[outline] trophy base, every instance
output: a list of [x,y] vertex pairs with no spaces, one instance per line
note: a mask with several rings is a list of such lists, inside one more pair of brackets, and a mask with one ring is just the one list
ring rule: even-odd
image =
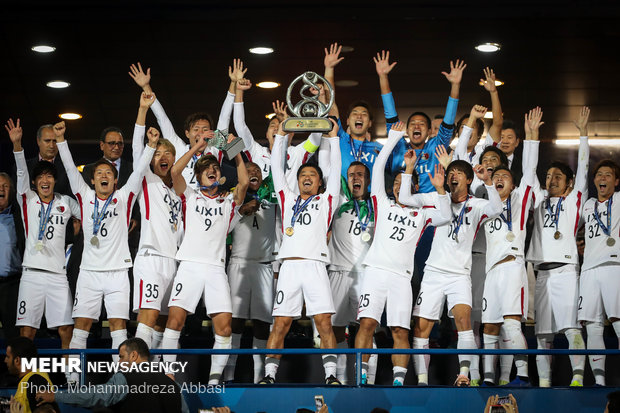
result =
[[223,148],[219,149],[224,152],[226,159],[231,160],[238,154],[245,149],[245,145],[241,137],[235,137],[230,143],[226,143]]
[[283,124],[283,129],[285,132],[302,133],[306,133],[319,132],[326,133],[332,130],[333,124],[329,119],[320,117],[316,118],[294,117],[286,119]]

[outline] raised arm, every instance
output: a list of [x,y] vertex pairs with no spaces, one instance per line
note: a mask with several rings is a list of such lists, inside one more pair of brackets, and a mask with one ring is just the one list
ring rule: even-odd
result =
[[587,126],[590,113],[589,107],[583,106],[577,119],[573,122],[578,129],[580,134],[580,139],[578,157],[578,167],[575,176],[574,189],[584,194],[583,199],[587,199],[588,186],[587,181],[587,177],[589,166],[589,148]]
[[148,94],[142,91],[140,98],[139,108],[135,126],[134,129],[134,133],[132,141],[132,151],[133,161],[136,162],[140,159],[144,148],[144,133],[146,121],[146,116],[149,108],[156,99],[154,93]]
[[460,85],[462,78],[463,71],[467,66],[464,62],[457,59],[456,63],[450,62],[450,72],[441,72],[451,84],[451,90],[443,120],[440,126],[439,131],[436,137],[444,145],[448,146],[453,134],[454,123],[458,106],[459,95],[460,91]]
[[[404,156],[405,163],[406,167],[405,171],[401,176],[401,184],[398,199],[400,203],[416,208],[421,208],[427,205],[436,204],[436,193],[419,193],[411,194],[412,182],[412,175],[414,171],[416,160],[416,155],[414,150],[409,150]],[[429,172],[428,174],[431,182],[439,194],[445,194],[444,181],[445,183],[445,169],[440,165],[436,165],[433,177]]]
[[[421,194],[424,195],[431,195],[434,200],[435,209],[427,209],[427,216],[431,219],[434,226],[440,226],[449,222],[452,218],[451,201],[449,194],[446,193],[444,185],[445,181],[445,171],[441,165],[435,165],[434,175],[429,175],[430,181],[437,191],[430,194]],[[401,185],[401,192],[402,190],[402,183]]]
[[61,121],[53,126],[54,131],[57,143],[58,151],[65,169],[72,190],[74,194],[82,193],[85,191],[90,189],[84,180],[81,174],[76,167],[64,136],[66,129],[65,121]]
[[382,51],[381,53],[377,53],[377,57],[373,57],[377,74],[379,78],[380,88],[386,122],[388,126],[388,131],[392,124],[398,121],[398,115],[395,108],[394,100],[389,83],[388,75],[397,63],[398,62],[389,63],[389,59],[390,51]]
[[318,163],[324,175],[325,176],[329,176],[331,172],[331,144],[329,139],[322,139],[322,141],[318,153]]
[[199,139],[193,147],[177,160],[171,169],[171,176],[173,183],[173,187],[176,194],[180,196],[185,192],[187,185],[182,173],[184,169],[189,162],[192,158],[194,154],[203,152],[207,145],[206,141],[203,139]]
[[[332,119],[330,119],[333,125],[332,129],[329,133],[329,138],[323,138],[329,141],[330,151],[330,167],[329,174],[327,174],[327,178],[326,191],[330,194],[335,197],[340,194],[341,184],[341,157],[339,143],[337,123]],[[323,171],[325,176],[325,171]]]
[[16,164],[17,172],[17,179],[16,188],[17,194],[25,194],[30,188],[30,179],[28,170],[22,145],[22,141],[23,131],[20,124],[20,119],[18,118],[16,123],[10,118],[5,126],[13,146],[13,152]]
[[229,128],[231,118],[233,110],[233,106],[235,99],[236,85],[238,81],[242,79],[247,71],[247,69],[243,70],[243,62],[239,59],[233,59],[233,66],[228,66],[228,72],[230,80],[231,80],[228,91],[220,112],[216,128],[218,130],[224,130]]
[[459,136],[459,140],[455,149],[455,153],[456,159],[460,159],[470,161],[468,155],[468,151],[467,151],[473,128],[477,119],[482,119],[487,111],[487,108],[481,105],[474,105],[471,109],[467,124],[463,127],[463,133]]
[[490,185],[485,182],[485,186],[487,190],[488,196],[488,201],[485,206],[483,210],[483,214],[490,218],[498,216],[503,212],[503,204],[500,196],[491,180]]
[[397,144],[404,134],[405,125],[399,121],[393,125],[388,134],[388,139],[377,157],[373,166],[371,180],[371,196],[387,197],[384,180],[385,166],[390,155]]
[[244,143],[246,150],[250,150],[255,143],[253,136],[245,121],[245,114],[243,97],[245,90],[249,90],[252,85],[249,79],[242,79],[236,83],[236,90],[233,114],[233,122],[235,130]]
[[134,161],[133,170],[126,183],[121,189],[124,192],[138,193],[140,189],[142,178],[143,178],[155,152],[160,135],[158,130],[150,127],[147,133],[148,142],[139,159]]
[[[234,199],[235,203],[239,206],[243,204],[249,184],[249,176],[244,162],[241,156],[241,154],[237,154],[235,157],[237,172],[238,183],[234,190]],[[234,138],[233,134],[229,135]]]
[[288,135],[284,135],[283,127],[281,122],[275,137],[272,149],[271,164],[271,169],[275,192],[278,193],[286,189],[291,190],[287,185],[285,174],[286,145],[288,140]]
[[[341,62],[345,58],[340,56],[342,46],[339,46],[336,42],[330,45],[329,51],[326,47],[324,50],[325,54],[324,63],[325,70],[324,73],[324,77],[331,85],[335,94],[335,77],[334,70],[335,66]],[[339,116],[338,108],[335,100],[329,114],[338,118]]]
[[538,160],[539,140],[539,127],[545,123],[541,121],[543,113],[540,107],[536,107],[525,114],[524,128],[525,132],[524,148],[523,153],[522,172],[523,176],[521,182],[522,182],[521,186],[526,185],[534,187],[536,183],[536,172]]
[[503,115],[500,101],[497,88],[495,84],[496,78],[494,71],[488,67],[483,70],[485,78],[480,80],[483,84],[484,88],[490,93],[492,106],[491,107],[493,118],[492,124],[489,129],[488,134],[494,142],[499,143],[501,136],[501,131],[503,123]]

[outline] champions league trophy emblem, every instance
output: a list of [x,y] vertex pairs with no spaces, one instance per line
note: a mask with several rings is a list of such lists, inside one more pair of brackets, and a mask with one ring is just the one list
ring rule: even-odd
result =
[[[295,116],[285,120],[283,124],[283,130],[287,132],[329,132],[332,128],[332,123],[326,117],[334,102],[334,92],[330,83],[324,78],[314,72],[308,71],[294,79],[288,88],[286,97],[288,106],[291,111]],[[306,95],[305,92],[312,88],[320,90],[318,82],[322,82],[327,88],[326,93],[329,93],[329,101],[327,105],[319,100],[319,95]],[[302,83],[300,94],[302,100],[294,105],[292,104],[291,95],[296,85],[300,80]]]
[[229,144],[228,139],[228,129],[222,130],[214,130],[214,137],[208,140],[208,145],[216,148],[224,152],[227,159],[231,160],[244,149],[245,146],[242,139],[239,137],[235,137]]

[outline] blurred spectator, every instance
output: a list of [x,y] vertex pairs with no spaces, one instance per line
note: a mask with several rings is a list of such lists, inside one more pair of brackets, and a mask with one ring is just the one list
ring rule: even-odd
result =
[[487,401],[484,411],[484,413],[518,413],[518,406],[516,400],[511,393],[506,397],[499,397],[498,395],[490,396]]
[[607,397],[608,401],[604,412],[607,413],[620,413],[620,391],[617,391],[607,394]]

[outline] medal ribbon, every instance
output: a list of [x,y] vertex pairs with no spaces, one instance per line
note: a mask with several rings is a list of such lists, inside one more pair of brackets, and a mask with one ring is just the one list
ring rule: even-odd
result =
[[607,226],[604,225],[600,217],[598,210],[598,201],[595,201],[594,215],[600,227],[603,231],[605,235],[610,236],[611,234],[611,229],[612,225],[611,218],[611,210],[613,198],[612,196],[608,201],[607,208]]
[[349,138],[351,147],[351,151],[355,160],[356,161],[360,162],[362,155],[361,157],[363,150],[363,145],[365,141],[362,141],[360,145],[359,151],[355,151],[355,146],[353,140],[354,139],[350,136]]
[[500,216],[502,219],[507,225],[510,232],[512,231],[512,224],[511,203],[511,196],[509,195],[506,202],[506,206],[507,218],[505,217],[503,211]]
[[42,241],[46,227],[50,217],[54,199],[53,197],[49,204],[46,210],[44,207],[44,203],[39,196],[41,208],[40,213],[39,230],[37,240]]
[[365,204],[369,211],[366,215],[364,221],[362,221],[362,215],[360,212],[360,207],[358,202],[363,202],[361,201],[354,201],[354,204],[357,216],[360,223],[361,228],[362,232],[366,231],[367,228],[370,222],[372,211],[372,207],[369,200],[365,200]]
[[93,234],[95,237],[98,233],[105,215],[106,210],[113,198],[114,192],[106,199],[104,204],[100,213],[99,214],[98,207],[99,204],[97,195],[95,198],[94,205],[93,222]]
[[561,207],[564,199],[564,197],[560,197],[556,207],[556,213],[552,215],[552,210],[550,202],[550,198],[547,198],[546,205],[546,209],[550,216],[552,220],[551,224],[554,224],[556,229],[556,233],[558,230],[559,220],[559,216],[561,211]]
[[[461,210],[457,219],[456,228],[455,226],[454,232],[455,236],[458,236],[459,231],[464,219],[464,217],[466,210],[469,197],[465,200],[465,202]],[[453,217],[455,217],[453,213]]]
[[293,208],[293,215],[291,219],[291,227],[294,227],[295,222],[298,215],[306,208],[309,203],[310,202],[314,199],[315,195],[312,195],[300,206],[301,197],[299,195]]

